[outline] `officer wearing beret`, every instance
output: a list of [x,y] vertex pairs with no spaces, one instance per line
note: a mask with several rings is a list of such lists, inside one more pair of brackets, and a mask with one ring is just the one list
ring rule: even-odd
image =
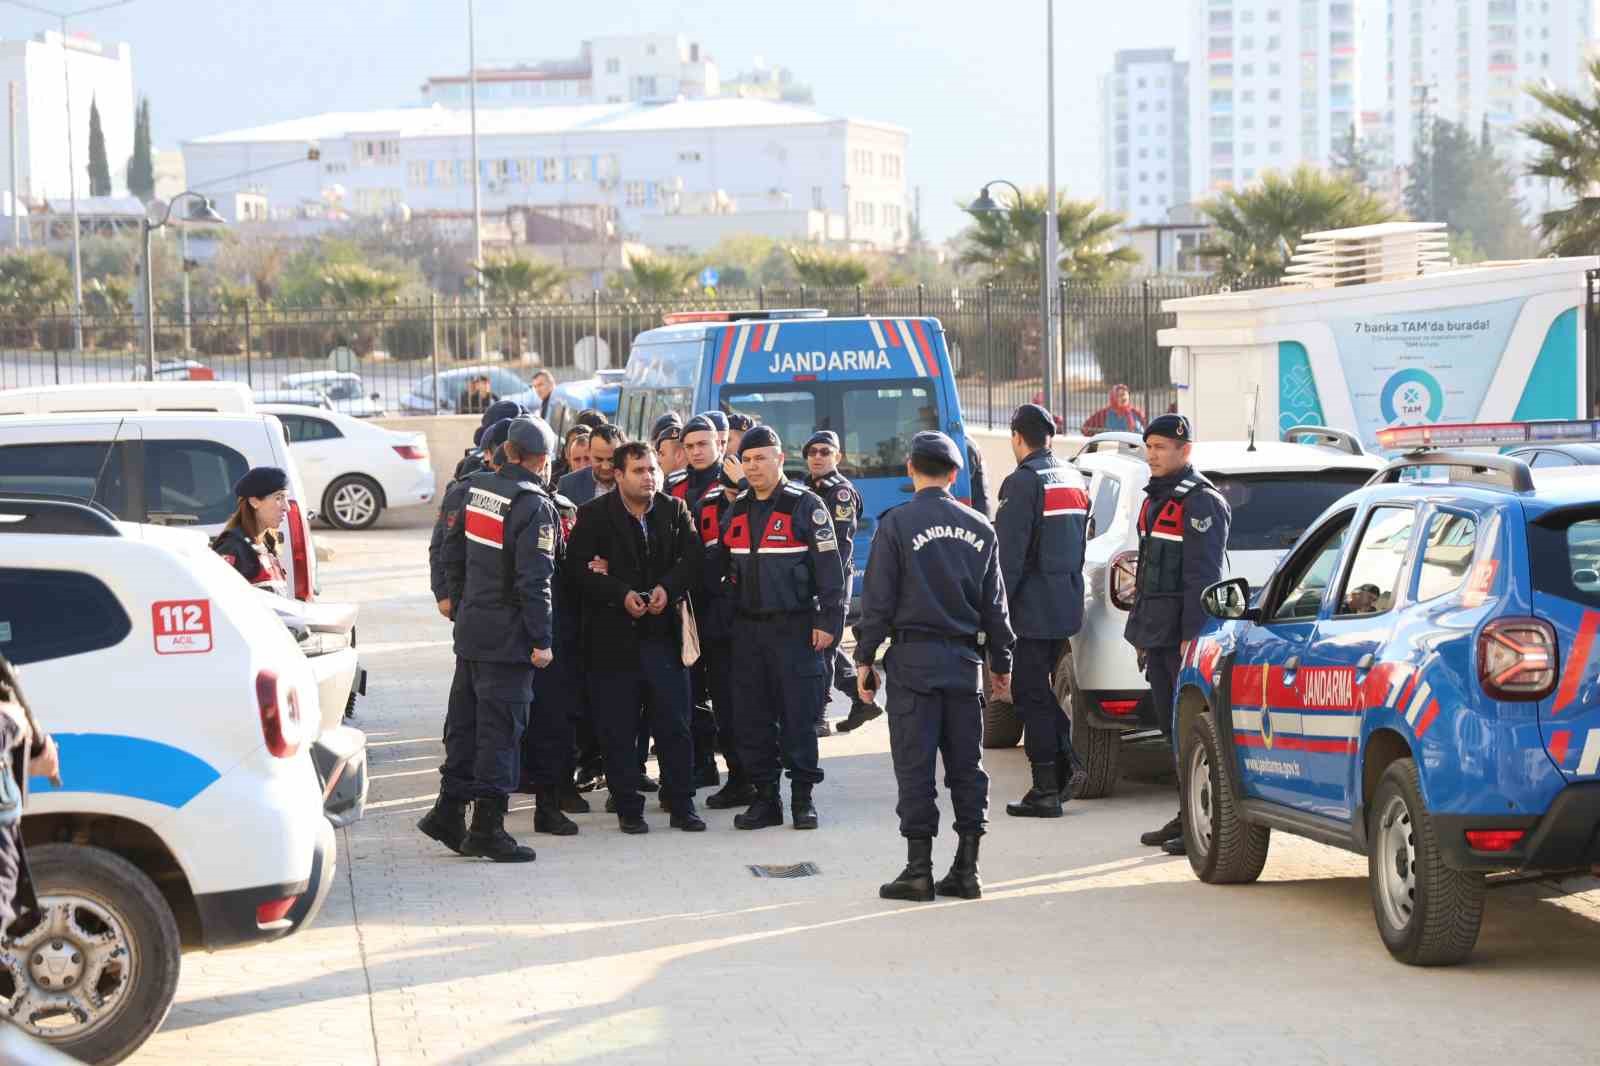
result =
[[[872,663],[885,640],[892,642],[885,658],[891,751],[897,783],[900,830],[907,841],[908,862],[899,876],[879,889],[881,898],[927,902],[937,894],[972,899],[982,895],[977,865],[979,841],[986,825],[989,780],[982,766],[983,686],[979,633],[984,634],[995,694],[1003,698],[1009,691],[1014,636],[1009,621],[994,529],[986,518],[956,500],[950,492],[963,461],[951,438],[932,430],[914,435],[906,468],[916,492],[910,501],[884,512],[874,536],[866,573],[855,657],[860,698],[868,700],[877,685]],[[959,845],[949,874],[935,885],[932,876],[932,839],[939,831],[935,763],[941,754],[955,815]]]
[[727,783],[705,801],[709,809],[747,808],[756,798],[740,757],[732,680],[736,601],[733,587],[724,582],[719,548],[728,513],[741,488],[742,468],[735,461],[719,470],[718,483],[699,500],[694,517],[704,551],[701,586],[692,599],[701,643],[701,658],[697,666],[714,713],[717,746],[723,753],[728,769]]
[[738,412],[731,412],[727,414],[728,424],[728,443],[724,449],[725,453],[738,457],[740,453],[740,445],[743,434],[755,425],[755,420],[749,415]]
[[279,527],[287,507],[288,476],[284,470],[274,467],[257,467],[248,471],[233,487],[237,505],[221,533],[211,541],[211,548],[253,585],[281,595],[288,595],[288,576],[277,552]]
[[[832,430],[818,430],[806,441],[803,451],[808,473],[806,486],[822,500],[834,524],[844,574],[847,609],[853,582],[853,546],[863,509],[862,499],[852,483],[838,470],[841,448],[838,436]],[[853,700],[850,715],[838,727],[841,733],[850,731],[882,713],[873,703],[861,703],[857,694],[852,665],[836,647],[834,654],[825,660],[833,685]],[[817,711],[816,731],[819,737],[830,735],[832,731],[826,716],[828,697],[826,689]]]
[[[453,619],[453,605],[449,597],[443,552],[445,537],[460,515],[467,491],[467,477],[451,480],[445,489],[430,537],[429,551],[430,583],[438,611],[446,619]],[[483,470],[495,471],[503,464],[494,457],[495,450],[505,443],[509,432],[512,418],[508,417],[480,429],[477,435],[480,451],[474,458],[474,473]]]
[[[529,719],[534,669],[551,665],[555,622],[551,587],[560,528],[557,511],[542,482],[554,445],[554,435],[543,420],[521,416],[512,420],[504,446],[507,462],[499,471],[473,474],[459,517],[447,532],[444,550],[448,598],[455,607],[455,651],[466,663],[470,690],[454,697],[445,724],[445,756],[440,793],[432,810],[418,822],[418,829],[460,854],[486,857],[498,862],[533,862],[535,851],[519,844],[504,828],[509,796],[518,784],[521,741]],[[471,828],[465,826],[465,807],[473,805]]]
[[706,418],[713,426],[715,433],[715,447],[718,455],[723,455],[727,453],[729,430],[729,418],[722,410],[713,409],[702,413],[702,417]]
[[[682,428],[681,441],[688,465],[666,477],[663,491],[673,498],[683,501],[693,517],[703,495],[716,487],[723,458],[712,413],[721,417],[721,411],[695,415]],[[691,713],[691,732],[694,750],[695,786],[715,788],[721,783],[715,757],[717,731],[706,674],[706,664],[703,659],[692,668],[693,701]]]
[[1020,817],[1061,817],[1061,804],[1070,798],[1073,763],[1069,720],[1056,698],[1052,677],[1069,646],[1067,640],[1081,629],[1083,610],[1083,567],[1089,503],[1085,481],[1077,469],[1056,457],[1050,448],[1055,422],[1043,408],[1030,402],[1017,408],[1010,423],[1012,451],[1018,465],[1000,487],[1000,507],[994,522],[999,543],[1000,564],[1017,641],[1013,674],[1014,705],[1025,723],[1025,746],[1032,773],[1032,787],[1020,802],[1006,805],[1007,814]]
[[467,450],[452,475],[452,480],[458,480],[475,472],[482,467],[482,457],[493,449],[483,447],[483,436],[489,427],[501,420],[514,418],[526,412],[520,402],[513,400],[498,400],[491,404],[482,413],[479,429],[474,433],[474,447]]
[[[1144,433],[1146,455],[1151,474],[1138,518],[1139,548],[1135,601],[1125,629],[1125,638],[1136,648],[1148,681],[1157,718],[1169,741],[1176,745],[1173,724],[1175,684],[1182,656],[1182,645],[1196,637],[1207,620],[1201,605],[1201,591],[1220,579],[1231,519],[1230,507],[1215,487],[1190,466],[1192,427],[1184,415],[1165,414],[1152,420]],[[1141,835],[1141,842],[1175,855],[1185,854],[1180,815],[1158,830]]]
[[534,832],[562,836],[576,835],[580,829],[564,812],[588,813],[590,807],[577,791],[574,780],[577,758],[577,723],[588,707],[581,697],[586,685],[580,665],[580,578],[582,568],[566,549],[577,517],[577,506],[564,496],[550,492],[558,517],[552,590],[553,627],[552,662],[546,668],[534,671],[532,705],[522,747],[520,791],[533,793],[536,798]]
[[783,477],[783,451],[778,435],[769,427],[757,425],[743,433],[740,457],[749,488],[739,493],[727,513],[727,524],[720,535],[715,564],[732,584],[736,615],[732,649],[734,696],[741,760],[757,795],[748,810],[734,818],[736,827],[750,830],[783,824],[783,808],[779,794],[780,765],[788,768],[794,828],[815,829],[819,823],[812,790],[825,776],[819,767],[814,715],[826,688],[825,657],[841,636],[845,610],[845,589],[837,536],[828,511],[815,495]]
[[651,444],[657,454],[659,464],[665,478],[682,469],[686,464],[686,457],[682,446],[683,420],[674,412],[669,412],[659,417],[653,425],[650,436]]

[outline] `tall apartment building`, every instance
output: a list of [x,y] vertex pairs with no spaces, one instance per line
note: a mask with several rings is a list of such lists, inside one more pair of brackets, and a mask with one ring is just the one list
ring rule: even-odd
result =
[[[701,45],[679,34],[645,34],[599,37],[583,42],[578,57],[537,61],[526,65],[478,70],[477,100],[480,107],[529,107],[544,104],[601,104],[718,96],[723,93],[717,65]],[[468,105],[469,79],[465,74],[431,76],[421,88],[423,102],[461,108]]]
[[[1535,151],[1530,142],[1518,132],[1517,125],[1535,116],[1541,108],[1525,91],[1527,84],[1546,84],[1570,89],[1582,86],[1583,68],[1597,24],[1595,0],[1388,0],[1386,31],[1388,81],[1383,102],[1384,120],[1390,128],[1396,163],[1409,165],[1431,115],[1465,125],[1476,135],[1487,122],[1491,141],[1516,174]],[[1561,194],[1540,179],[1519,179],[1519,193],[1531,214],[1548,209]]]
[[1171,208],[1190,201],[1189,90],[1188,63],[1176,60],[1173,49],[1118,50],[1112,72],[1101,77],[1103,198],[1108,209],[1125,215],[1132,226],[1165,221]]
[[1224,189],[1248,185],[1268,170],[1288,171],[1302,162],[1325,166],[1338,142],[1360,121],[1355,0],[1194,0],[1190,81],[1190,177],[1192,193],[1197,200]]

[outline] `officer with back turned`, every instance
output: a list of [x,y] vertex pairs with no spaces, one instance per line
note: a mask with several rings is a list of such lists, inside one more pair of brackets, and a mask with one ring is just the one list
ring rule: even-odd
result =
[[[1009,694],[1013,643],[994,530],[987,519],[949,493],[963,462],[953,440],[941,433],[927,430],[914,435],[906,468],[916,490],[913,499],[884,513],[873,539],[866,575],[855,657],[860,698],[868,701],[876,687],[873,659],[885,640],[892,642],[885,659],[891,751],[898,788],[897,812],[908,849],[908,864],[897,878],[879,888],[882,899],[930,901],[936,894],[971,899],[982,896],[977,864],[979,841],[987,825],[988,777],[982,767],[983,697],[982,656],[977,636],[984,634],[996,697]],[[939,831],[935,763],[942,753],[959,842],[952,868],[936,885],[932,878],[932,839]]]
[[1025,747],[1032,771],[1032,787],[1020,802],[1006,805],[1008,816],[1060,818],[1063,803],[1070,798],[1074,757],[1070,740],[1070,722],[1056,698],[1053,676],[1068,649],[1068,639],[1081,629],[1083,610],[1083,568],[1089,500],[1083,475],[1050,451],[1055,422],[1042,407],[1029,403],[1017,408],[1010,423],[1012,452],[1019,465],[1003,482],[995,525],[1011,617],[1018,639],[1014,654],[1013,703],[1025,723]]
[[[1197,636],[1207,620],[1200,601],[1204,588],[1220,579],[1231,517],[1229,505],[1214,486],[1190,466],[1192,428],[1184,415],[1166,414],[1152,420],[1143,435],[1151,475],[1138,519],[1139,549],[1135,601],[1125,629],[1125,638],[1135,647],[1149,683],[1158,723],[1175,747],[1174,690],[1184,644]],[[1141,842],[1175,855],[1185,855],[1181,814],[1158,830],[1141,835]]]
[[[557,511],[541,481],[554,446],[553,434],[543,421],[522,416],[512,420],[504,446],[507,462],[498,472],[483,471],[472,476],[460,515],[447,534],[444,552],[449,598],[455,608],[455,651],[466,664],[471,697],[452,704],[445,728],[445,756],[440,793],[432,810],[417,824],[420,831],[460,853],[505,862],[533,862],[535,851],[519,844],[504,828],[509,796],[518,784],[520,747],[532,700],[532,671],[552,663],[553,627],[552,579],[559,526]],[[471,827],[464,825],[467,803],[474,805]]]

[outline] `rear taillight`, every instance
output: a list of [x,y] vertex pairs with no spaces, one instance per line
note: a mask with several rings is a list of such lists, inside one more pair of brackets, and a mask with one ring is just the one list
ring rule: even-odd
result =
[[288,506],[288,526],[292,571],[295,587],[295,598],[305,602],[313,601],[315,595],[310,574],[310,554],[312,550],[309,540],[308,528],[298,500],[290,499]]
[[1498,619],[1486,625],[1480,633],[1477,645],[1478,671],[1481,685],[1487,694],[1496,699],[1524,701],[1542,699],[1553,691],[1558,678],[1556,634],[1548,623],[1534,618]]
[[256,916],[257,925],[263,927],[271,925],[284,919],[299,897],[299,894],[270,901],[258,905]]
[[269,753],[278,758],[291,758],[300,751],[301,721],[298,693],[290,688],[285,699],[280,701],[280,687],[277,675],[271,670],[262,670],[257,675],[255,684],[262,731]]
[[1101,699],[1100,704],[1102,709],[1106,714],[1116,716],[1124,716],[1132,713],[1138,706],[1138,699]]
[[396,445],[392,448],[403,460],[426,460],[428,456],[425,446],[409,445]]
[[1525,830],[1466,830],[1465,835],[1468,845],[1474,850],[1488,852],[1507,852],[1521,842],[1525,835]]
[[1133,608],[1136,595],[1137,583],[1138,553],[1133,551],[1125,551],[1115,555],[1108,568],[1108,596],[1113,606],[1121,610],[1127,611]]

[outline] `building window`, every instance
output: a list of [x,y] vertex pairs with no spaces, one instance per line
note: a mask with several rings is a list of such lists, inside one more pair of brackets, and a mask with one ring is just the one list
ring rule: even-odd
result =
[[647,198],[647,183],[639,181],[624,182],[624,204],[629,207],[641,207],[645,205]]
[[620,173],[617,155],[612,154],[596,157],[596,179],[602,183],[610,183],[615,181]]
[[607,58],[605,65],[605,73],[609,75],[615,75],[620,73],[620,59],[616,58]]
[[679,162],[686,163],[698,163],[702,161],[702,154],[698,151],[680,151],[677,157]]
[[589,181],[591,176],[591,158],[586,156],[579,156],[568,159],[568,175],[570,182],[585,183]]
[[811,186],[811,199],[812,209],[817,210],[824,210],[825,208],[823,193],[823,187],[819,186]]
[[560,162],[556,157],[547,157],[540,160],[538,164],[540,183],[555,183],[559,181],[561,173]]
[[633,80],[633,94],[635,98],[652,97],[658,95],[658,79],[652,75],[638,75]]
[[354,158],[357,166],[380,166],[397,164],[399,157],[399,145],[397,140],[365,139],[354,142]]

